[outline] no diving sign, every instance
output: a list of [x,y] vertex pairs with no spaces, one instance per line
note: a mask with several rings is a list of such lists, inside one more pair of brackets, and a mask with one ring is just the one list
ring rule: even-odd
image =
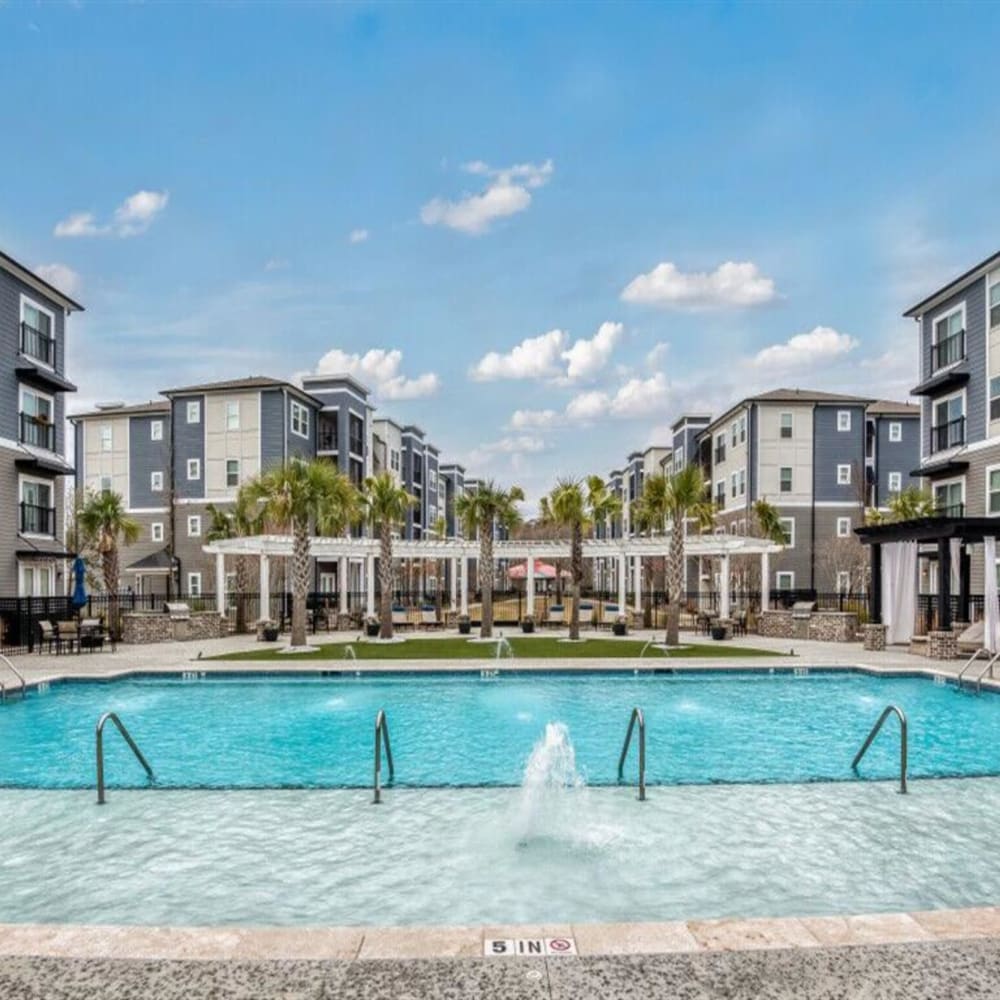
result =
[[553,937],[549,938],[501,939],[484,939],[484,955],[488,957],[535,957],[573,955],[577,954],[575,940],[569,937]]

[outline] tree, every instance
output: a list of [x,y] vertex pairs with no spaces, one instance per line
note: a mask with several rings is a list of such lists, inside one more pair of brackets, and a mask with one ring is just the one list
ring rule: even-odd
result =
[[306,606],[312,569],[310,554],[311,534],[337,534],[345,531],[358,517],[358,493],[350,480],[331,463],[322,459],[306,460],[294,457],[282,465],[270,470],[246,485],[248,499],[255,503],[263,503],[263,515],[292,536],[292,618],[291,647],[306,646]]
[[886,512],[876,509],[869,509],[866,514],[866,523],[871,524],[891,523],[933,516],[937,513],[936,501],[929,491],[910,486],[891,497],[888,502]]
[[[211,521],[205,536],[209,542],[227,539],[250,537],[263,533],[265,520],[263,507],[253,494],[250,482],[246,482],[239,489],[233,503],[224,508],[209,503],[206,509]],[[237,593],[236,624],[237,633],[247,632],[246,595],[250,588],[250,575],[249,556],[239,553],[233,560],[236,578],[235,587]],[[266,620],[269,616],[269,610],[263,602],[260,608],[260,617]],[[265,596],[261,595],[262,602],[268,600]]]
[[788,539],[779,510],[772,504],[766,500],[761,499],[754,503],[752,509],[755,534],[759,537],[764,538],[782,545],[787,544]]
[[379,566],[380,602],[380,619],[379,638],[390,640],[393,636],[392,611],[392,586],[393,530],[405,522],[407,511],[419,502],[407,492],[389,472],[385,471],[366,480],[361,498],[367,521],[378,535],[380,542]]
[[493,548],[496,529],[498,525],[511,530],[520,522],[520,515],[516,505],[524,500],[523,490],[516,485],[504,490],[492,480],[478,483],[476,490],[464,493],[456,498],[456,515],[463,523],[466,534],[470,537],[478,534],[480,544],[478,562],[479,583],[482,597],[481,638],[492,638],[493,614],[493,591],[495,571],[493,559]]
[[103,586],[108,598],[109,629],[117,638],[120,634],[119,607],[120,572],[119,546],[133,544],[139,539],[140,524],[127,514],[123,499],[120,494],[108,491],[104,492],[89,491],[77,511],[75,520],[78,539],[85,541],[85,546],[95,551],[99,559]]
[[[435,589],[435,604],[438,620],[441,621],[442,598],[443,560],[437,557],[434,561],[434,571],[436,584]],[[439,540],[444,540],[447,536],[447,520],[443,515],[439,515],[430,526],[429,533]]]
[[571,479],[561,479],[541,504],[542,519],[547,522],[568,529],[570,535],[571,549],[570,568],[574,599],[571,613],[569,637],[574,640],[579,639],[580,632],[579,611],[584,570],[582,544],[585,531],[590,527],[616,513],[620,508],[620,500],[608,491],[607,484],[598,476],[589,476],[586,481]]

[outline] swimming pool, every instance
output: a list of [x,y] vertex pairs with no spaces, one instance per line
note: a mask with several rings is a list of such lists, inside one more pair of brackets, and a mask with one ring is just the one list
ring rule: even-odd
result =
[[[522,673],[506,671],[495,677],[475,674],[142,676],[107,682],[64,681],[0,707],[0,787],[83,789],[94,785],[94,725],[103,711],[117,711],[150,761],[159,788],[354,788],[371,784],[372,728],[377,709],[387,710],[396,765],[396,787],[520,786],[528,758],[548,723],[561,722],[574,749],[579,780],[590,786],[615,784],[621,742],[633,705],[644,709],[647,727],[647,780],[650,785],[851,780],[851,760],[884,706],[897,703],[910,719],[910,777],[1000,775],[1000,698],[988,693],[980,697],[918,677],[883,677],[851,672],[767,672]],[[106,733],[106,774],[109,787],[145,787],[146,776],[115,732]],[[893,722],[876,742],[862,765],[863,778],[892,778],[898,775],[898,740]],[[625,774],[635,777],[634,756]]]

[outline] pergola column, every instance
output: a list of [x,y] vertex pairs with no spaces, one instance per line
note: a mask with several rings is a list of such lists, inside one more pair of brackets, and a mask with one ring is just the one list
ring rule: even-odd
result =
[[634,591],[634,611],[637,613],[642,611],[641,578],[642,561],[640,556],[637,555],[633,557]]
[[730,557],[727,551],[720,556],[720,578],[719,609],[720,617],[724,619],[729,618],[730,614]]
[[373,618],[375,614],[375,559],[374,555],[370,554],[366,556],[364,564],[365,571],[366,601],[366,615]]
[[967,548],[963,542],[960,559],[960,568],[959,579],[960,583],[959,596],[959,613],[963,622],[971,622],[969,603],[971,584],[971,559]]
[[618,557],[618,601],[619,613],[624,614],[627,601],[627,568],[626,557],[624,553],[620,553]]
[[952,621],[951,606],[951,547],[948,539],[943,538],[938,540],[938,629],[944,631],[950,629]]
[[534,616],[535,596],[535,559],[529,554],[527,561],[527,589],[526,614]]
[[216,565],[215,569],[216,583],[216,610],[220,615],[225,613],[225,602],[226,598],[225,589],[225,553],[221,551],[216,553]]
[[270,619],[270,561],[267,553],[262,552],[259,557],[259,618],[266,621]]
[[882,624],[882,545],[874,542],[870,547],[871,571],[871,591],[869,595],[869,603],[870,619],[873,624]]
[[461,614],[465,616],[469,615],[469,561],[468,557],[463,555],[460,560],[461,574],[460,597],[461,595]]
[[457,610],[458,602],[458,560],[453,557],[450,561],[450,571],[449,575],[450,591],[450,607],[452,611]]
[[766,550],[761,553],[761,610],[768,610],[770,603],[770,579],[769,554]]
[[347,613],[348,609],[348,590],[349,586],[348,577],[348,560],[346,556],[342,556],[339,560],[338,565],[338,597],[339,613],[343,615]]

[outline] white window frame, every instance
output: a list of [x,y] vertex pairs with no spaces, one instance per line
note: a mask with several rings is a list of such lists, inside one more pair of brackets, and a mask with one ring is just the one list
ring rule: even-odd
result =
[[200,400],[188,400],[186,404],[186,422],[189,424],[196,424],[201,422],[201,404]]
[[795,537],[796,521],[794,517],[780,517],[779,524],[783,528],[788,527],[787,533],[788,541],[782,543],[787,548],[795,549]]
[[[30,296],[21,293],[19,299],[19,323],[17,345],[20,354],[20,325],[25,322],[24,308],[26,304],[48,316],[50,321],[50,338],[58,345],[56,334],[56,316],[54,312]],[[24,354],[25,357],[29,357],[44,368],[50,371],[54,368],[42,359],[32,354]]]
[[[718,505],[718,498],[721,493],[722,503],[719,509],[725,510],[727,497],[726,490],[726,484],[725,479],[716,480],[716,491],[713,500]],[[722,487],[721,492],[719,489],[720,485]]]
[[101,453],[113,451],[113,427],[111,423],[103,423],[99,425],[99,440]]
[[[779,493],[790,493],[794,492],[794,467],[779,467]],[[783,484],[784,480],[783,479],[782,473],[786,468],[790,473],[788,490],[784,489]]]
[[[225,467],[226,483],[226,489],[235,489],[239,487],[241,476],[241,461],[238,459],[230,459],[225,459],[226,463]],[[231,463],[235,463],[236,469],[236,480],[235,484],[230,484],[229,479],[229,468]]]
[[[948,310],[937,315],[931,320],[931,341],[932,345],[937,345],[938,341],[937,336],[938,326],[944,321],[949,319],[957,313],[961,313],[962,317],[962,329],[967,331],[966,303],[964,299],[962,302]],[[987,324],[988,322],[988,310],[987,312]],[[958,363],[957,361],[951,364]]]
[[850,538],[851,534],[851,517],[838,517],[836,523],[836,533],[838,538]]
[[155,470],[150,473],[150,492],[163,492],[163,472],[160,470]]
[[297,436],[308,439],[309,435],[309,409],[299,401],[292,399],[290,402],[290,417],[289,424],[291,432]]
[[192,538],[201,537],[202,531],[202,526],[201,515],[195,514],[187,516],[187,537]]
[[19,413],[26,413],[25,406],[25,396],[29,394],[37,399],[42,399],[48,402],[50,411],[49,420],[54,426],[55,422],[55,398],[50,394],[33,387],[22,384],[19,387]]
[[238,431],[240,428],[240,405],[239,401],[226,400],[225,407],[226,431]]
[[114,492],[113,491],[113,477],[108,474],[102,474],[99,478],[98,487],[99,491],[102,495]]
[[898,421],[889,422],[888,429],[888,441],[894,443],[898,443],[902,441],[902,423]]
[[[790,591],[795,589],[795,575],[794,571],[781,570],[775,572],[775,590],[780,591],[786,590]],[[788,582],[784,587],[781,583],[782,578],[787,578]]]
[[[794,413],[790,411],[784,411],[779,414],[779,440],[788,440],[794,438]],[[785,436],[784,432],[785,428],[783,420],[788,417],[788,429],[789,433]]]
[[163,419],[158,420],[152,420],[150,424],[150,441],[161,441],[163,438]]
[[734,449],[738,443],[738,421],[733,421],[730,429],[731,445]]
[[[991,500],[990,480],[992,472],[1000,472],[1000,463],[996,463],[985,467],[984,472],[985,504],[984,508],[985,516],[991,517],[994,516],[1000,516],[1000,510],[995,512],[991,510],[990,498]],[[1000,495],[1000,489],[996,492]]]
[[836,593],[839,595],[845,595],[851,593],[851,571],[841,570],[836,573]]
[[937,494],[937,490],[946,487],[950,487],[959,484],[961,488],[961,496],[960,503],[963,508],[967,505],[967,499],[966,478],[962,476],[934,482],[931,487],[932,497],[936,505]]
[[741,445],[746,442],[747,421],[746,414],[740,417],[739,424],[739,432],[740,436],[739,439]]
[[746,468],[741,468],[738,472],[738,476],[739,496],[745,496],[746,492]]
[[836,468],[837,482],[837,486],[847,486],[851,485],[851,464],[838,464]]
[[730,475],[730,484],[731,496],[734,500],[738,495],[738,481],[737,472],[733,471]]
[[852,415],[850,410],[837,410],[837,432],[850,432],[852,424]]
[[198,597],[202,596],[202,576],[201,572],[189,572],[187,575],[187,581],[188,585],[187,590],[189,596]]
[[[41,597],[54,595],[55,567],[41,562],[18,562],[18,592],[20,597]],[[25,592],[32,588],[25,587],[25,570],[30,570],[36,580],[43,575],[48,579],[47,594],[33,594]]]
[[199,458],[189,458],[187,460],[186,469],[188,481],[196,481],[201,479],[201,464]]
[[[40,477],[28,475],[18,475],[18,504],[24,503],[24,486],[28,483],[48,488],[51,507],[56,509],[56,486],[55,482]],[[21,532],[20,507],[17,513],[17,522],[18,534],[28,537],[52,538],[56,536],[38,532]]]
[[150,527],[151,529],[151,542],[163,542],[164,538],[164,522],[152,522]]
[[[898,471],[889,471],[887,478],[887,488],[890,493],[898,493],[902,491],[902,472]],[[894,481],[897,485],[893,485]]]

